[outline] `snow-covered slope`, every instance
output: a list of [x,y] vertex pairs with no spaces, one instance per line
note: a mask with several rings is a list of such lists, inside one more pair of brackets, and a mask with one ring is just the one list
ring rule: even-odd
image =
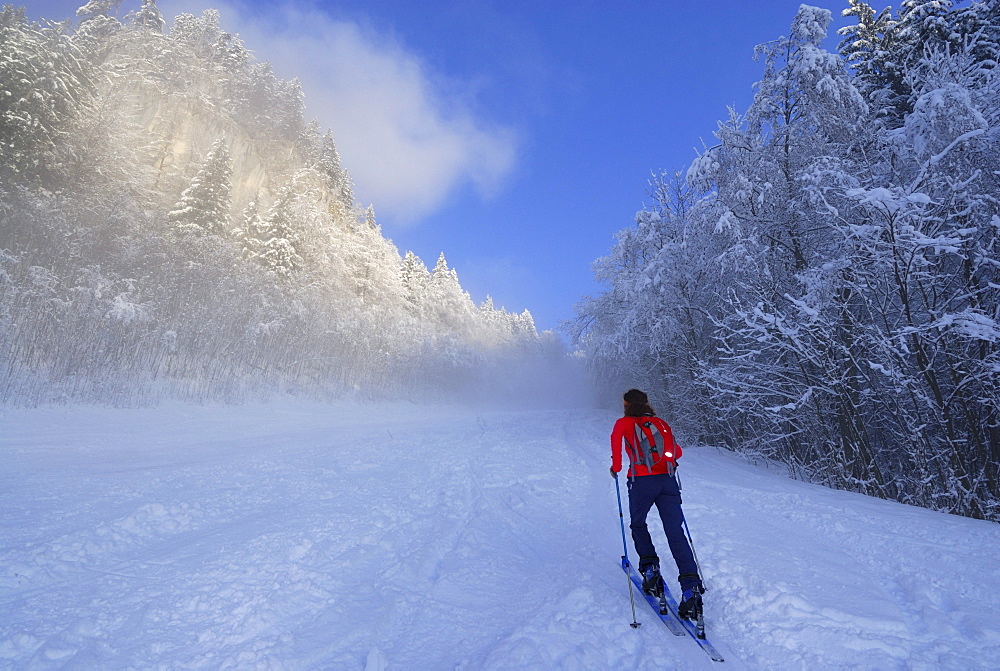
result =
[[1000,527],[796,482],[712,448],[689,448],[682,461],[685,508],[710,590],[706,597],[710,635],[728,661],[715,665],[688,639],[674,637],[638,602],[640,629],[632,630],[626,579],[618,566],[621,544],[614,483],[607,473],[607,438],[614,416],[599,412],[507,412],[401,406],[291,404],[245,407],[171,406],[147,410],[72,408],[5,412],[0,422],[0,668],[418,669],[903,668],[1000,668]]

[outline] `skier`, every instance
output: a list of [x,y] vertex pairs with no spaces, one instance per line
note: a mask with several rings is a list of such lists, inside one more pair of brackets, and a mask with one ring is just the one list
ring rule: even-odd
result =
[[704,590],[692,550],[684,534],[680,489],[675,475],[676,461],[683,452],[674,440],[669,425],[656,416],[645,392],[632,388],[623,395],[624,416],[616,421],[611,436],[612,465],[609,471],[615,479],[622,468],[622,450],[623,444],[631,462],[627,475],[631,533],[639,560],[638,569],[643,578],[643,590],[661,598],[663,586],[658,557],[646,524],[646,516],[653,505],[657,507],[671,552],[678,569],[682,600],[678,608],[681,617],[693,620],[700,616]]

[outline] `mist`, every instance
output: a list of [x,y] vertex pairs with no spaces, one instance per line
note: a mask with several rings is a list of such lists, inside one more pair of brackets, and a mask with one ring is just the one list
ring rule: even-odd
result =
[[[510,313],[487,300],[476,305],[443,254],[431,265],[383,237],[374,208],[360,205],[350,162],[341,157],[339,135],[307,119],[306,93],[298,80],[282,79],[269,63],[258,61],[242,39],[224,29],[219,11],[178,15],[170,24],[152,2],[111,17],[104,3],[90,3],[74,27],[31,23],[18,8],[5,7],[4,94],[15,106],[0,126],[0,404],[15,406],[80,402],[132,406],[169,400],[235,403],[279,397],[384,399],[525,405],[588,403],[592,388],[580,362],[554,334],[536,332],[530,312]],[[374,96],[364,108],[369,119],[409,116],[410,135],[428,143],[400,159],[390,130],[383,147],[368,144],[365,159],[384,165],[397,161],[431,181],[403,185],[424,197],[402,196],[417,217],[447,190],[458,172],[441,164],[441,154],[467,155],[470,146],[489,147],[484,154],[510,156],[505,144],[460,114],[444,124],[416,63],[399,51],[376,52],[369,39],[348,26],[330,23],[315,30],[339,32],[343,49],[367,50],[366,62],[399,76],[399,101]],[[484,184],[503,172],[504,157],[483,172]]]

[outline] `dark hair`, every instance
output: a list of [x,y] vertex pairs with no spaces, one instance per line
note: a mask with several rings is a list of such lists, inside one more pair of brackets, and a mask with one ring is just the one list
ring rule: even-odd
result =
[[625,403],[625,416],[638,417],[648,415],[655,415],[655,412],[649,403],[647,394],[637,389],[630,389],[622,396]]

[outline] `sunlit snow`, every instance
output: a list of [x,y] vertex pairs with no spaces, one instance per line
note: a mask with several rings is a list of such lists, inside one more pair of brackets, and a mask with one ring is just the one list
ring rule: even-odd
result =
[[1000,526],[805,484],[716,448],[688,447],[681,462],[686,512],[707,583],[708,632],[727,662],[715,665],[688,638],[676,638],[639,602],[640,629],[632,629],[626,578],[618,566],[622,546],[613,481],[607,474],[610,413],[597,411],[515,412],[394,405],[296,404],[237,407],[173,406],[142,410],[76,408],[6,411],[0,418],[0,522],[4,531],[0,554],[0,668],[565,669],[759,668],[986,669],[1000,664]]

